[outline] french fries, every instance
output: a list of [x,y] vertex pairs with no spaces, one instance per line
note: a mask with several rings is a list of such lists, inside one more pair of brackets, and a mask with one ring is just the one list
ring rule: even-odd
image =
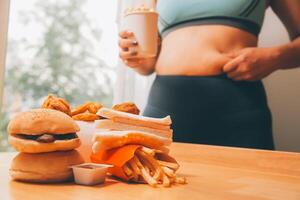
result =
[[175,179],[175,183],[184,184],[188,183],[187,182],[186,178],[184,177],[176,177]]
[[143,151],[148,154],[152,156],[156,155],[155,154],[155,151],[154,150],[143,146],[142,148],[142,152]]
[[138,176],[141,174],[139,169],[138,169],[137,165],[134,161],[130,160],[128,163],[130,168],[132,169],[133,175],[132,173],[133,177],[133,180],[137,182],[138,180]]
[[163,176],[163,183],[162,183],[164,187],[169,187],[170,185],[170,181],[168,177],[168,175],[167,177],[164,173]]
[[175,174],[173,170],[167,167],[161,167],[163,172],[169,177],[175,177]]
[[127,166],[129,165],[125,165],[124,164],[123,169],[125,173],[128,177],[132,177],[133,173],[133,171]]
[[150,185],[154,187],[157,185],[157,182],[146,170],[137,157],[133,157],[131,161],[131,162],[135,162],[140,171],[140,173],[146,182]]
[[157,160],[155,157],[155,150],[146,147],[142,147],[136,151],[135,156],[126,163],[123,167],[124,172],[131,181],[140,182],[147,182],[150,186],[155,187],[161,185],[164,187],[169,187],[173,184],[183,184],[187,183],[186,178],[182,177],[176,177],[176,171],[179,166],[178,164],[164,161]]
[[177,169],[178,171],[179,165],[177,163],[173,163],[159,160],[158,162],[160,166],[164,166],[172,169],[176,171]]
[[162,171],[159,165],[154,158],[150,155],[146,153],[142,150],[137,150],[137,154],[143,158],[145,159],[143,160],[147,160],[146,164],[147,163],[153,168],[154,168],[153,174],[153,178],[158,181],[159,181],[161,177]]

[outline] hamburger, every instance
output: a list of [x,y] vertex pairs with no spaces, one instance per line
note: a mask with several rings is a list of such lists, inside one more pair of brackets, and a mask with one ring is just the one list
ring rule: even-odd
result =
[[80,146],[80,140],[76,134],[80,129],[76,123],[71,117],[66,114],[62,112],[50,109],[34,109],[29,111],[20,113],[15,116],[10,122],[8,126],[9,142],[18,152],[33,153],[51,152],[58,151],[62,151],[71,150]]
[[10,174],[13,180],[28,182],[49,183],[69,181],[73,180],[73,174],[72,170],[69,166],[80,164],[84,162],[80,154],[75,150],[69,151],[61,151],[46,153],[37,153],[33,154],[27,153],[19,153],[12,161],[10,170]]

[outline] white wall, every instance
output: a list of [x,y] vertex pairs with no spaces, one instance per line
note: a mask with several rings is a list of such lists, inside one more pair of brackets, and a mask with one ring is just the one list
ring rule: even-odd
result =
[[[281,70],[271,75],[264,81],[266,87],[269,103],[273,116],[273,127],[276,149],[288,151],[296,151],[300,152],[300,67],[299,69],[287,70]],[[289,42],[288,34],[280,21],[272,11],[268,8],[262,32],[260,36],[260,46],[271,46],[283,44]]]

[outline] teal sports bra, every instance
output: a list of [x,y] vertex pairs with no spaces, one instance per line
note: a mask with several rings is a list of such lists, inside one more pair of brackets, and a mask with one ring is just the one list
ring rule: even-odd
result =
[[261,29],[265,13],[266,5],[266,0],[158,0],[157,5],[157,10],[159,17],[158,27],[161,35],[163,37],[172,31],[179,28],[189,26],[214,24],[225,25],[235,27],[251,33],[257,36]]

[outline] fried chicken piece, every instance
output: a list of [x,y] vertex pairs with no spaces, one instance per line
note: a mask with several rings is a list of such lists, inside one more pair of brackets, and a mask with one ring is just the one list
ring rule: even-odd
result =
[[82,113],[85,113],[87,110],[89,113],[96,114],[99,109],[103,107],[103,105],[99,103],[87,102],[85,104],[77,106],[77,107],[72,110],[71,115],[72,116]]
[[140,111],[136,105],[134,103],[130,102],[125,102],[123,103],[114,105],[112,108],[114,110],[118,111],[125,112],[133,114],[139,115]]
[[90,113],[96,114],[99,109],[103,107],[103,105],[99,103],[93,103],[89,105],[88,110]]
[[93,121],[98,120],[101,118],[95,114],[91,113],[79,113],[81,114],[74,115],[71,117],[75,120],[82,121]]
[[71,110],[69,104],[66,100],[62,98],[58,98],[51,94],[49,94],[42,104],[42,108],[45,108],[57,110],[66,113],[68,115],[72,114],[71,113]]
[[77,107],[72,110],[71,115],[72,116],[86,112],[93,103],[91,102],[86,102],[85,104],[77,106]]

